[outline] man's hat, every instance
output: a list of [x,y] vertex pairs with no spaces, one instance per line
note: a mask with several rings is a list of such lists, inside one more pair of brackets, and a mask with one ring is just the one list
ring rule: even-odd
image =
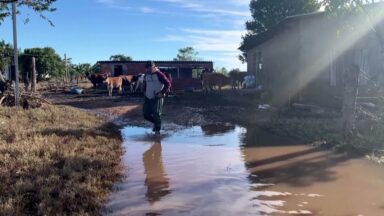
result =
[[147,61],[145,65],[145,68],[151,68],[155,66],[155,63],[152,61]]

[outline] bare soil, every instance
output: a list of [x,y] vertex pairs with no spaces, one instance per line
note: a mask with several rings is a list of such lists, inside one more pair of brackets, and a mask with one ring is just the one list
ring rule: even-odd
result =
[[[258,124],[269,120],[275,113],[271,110],[260,110],[256,108],[260,102],[259,97],[257,92],[244,90],[239,91],[227,90],[206,94],[199,92],[179,92],[166,98],[164,103],[163,116],[164,123],[171,123],[183,126],[188,126],[201,125],[209,123],[217,123],[234,122],[238,124]],[[106,89],[102,88],[93,89],[88,84],[83,84],[84,90],[84,94],[78,95],[69,93],[69,90],[56,92],[50,91],[43,92],[44,97],[55,104],[72,106],[90,112],[92,112],[111,120],[120,125],[136,125],[138,126],[147,125],[142,116],[142,111],[143,97],[139,94],[131,94],[125,93],[121,96],[115,91],[112,97],[108,96]]]

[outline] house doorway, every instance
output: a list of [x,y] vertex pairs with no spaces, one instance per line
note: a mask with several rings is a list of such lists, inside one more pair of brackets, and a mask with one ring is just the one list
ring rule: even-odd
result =
[[123,75],[123,69],[122,65],[115,65],[114,68],[114,76],[116,77],[122,75]]

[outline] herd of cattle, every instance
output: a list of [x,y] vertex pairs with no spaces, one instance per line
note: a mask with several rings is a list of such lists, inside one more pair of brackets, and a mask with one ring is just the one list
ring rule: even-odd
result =
[[[124,91],[128,91],[132,93],[142,93],[143,89],[144,78],[144,74],[134,75],[124,75],[113,77],[108,73],[93,73],[91,74],[87,73],[86,76],[92,83],[95,88],[100,85],[106,85],[110,96],[112,96],[113,89],[118,89],[120,95]],[[221,90],[225,86],[230,86],[234,89],[239,88],[245,88],[254,87],[254,76],[245,72],[231,71],[228,76],[220,73],[203,72],[200,76],[202,88],[204,92],[208,92],[212,91],[216,89]],[[172,82],[172,78],[167,74],[166,75]]]
[[132,93],[137,92],[142,92],[143,90],[144,74],[134,75],[123,75],[115,77],[111,77],[109,73],[95,73],[91,74],[87,73],[86,75],[89,80],[90,80],[94,87],[95,88],[98,86],[106,84],[109,94],[109,96],[112,96],[112,93],[113,89],[118,89],[120,95],[124,92],[123,91],[127,90]]

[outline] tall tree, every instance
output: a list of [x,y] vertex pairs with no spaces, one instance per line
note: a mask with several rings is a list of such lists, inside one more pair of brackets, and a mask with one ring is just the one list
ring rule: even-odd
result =
[[36,58],[36,67],[38,80],[41,80],[42,78],[49,77],[60,77],[64,75],[65,65],[64,61],[61,58],[52,47],[46,47],[44,48],[37,48],[25,49],[23,54],[26,56],[35,56]]
[[186,47],[178,50],[178,53],[176,58],[174,58],[174,61],[192,61],[196,60],[196,56],[198,55],[198,52],[193,49],[195,48],[191,47]]
[[[289,16],[318,11],[321,5],[318,0],[255,0],[251,0],[250,5],[250,9],[252,17],[252,20],[246,22],[246,29],[249,31],[241,38],[243,39],[242,44],[247,44],[248,40],[251,40],[252,36],[262,33],[272,28],[284,19]],[[238,57],[242,62],[246,62],[245,50],[243,48],[243,54]]]
[[77,82],[79,78],[83,78],[84,77],[91,72],[92,68],[91,64],[87,63],[81,63],[83,64],[74,65],[75,77],[77,80]]
[[[54,24],[42,13],[45,12],[52,12],[56,10],[56,8],[52,7],[52,4],[57,1],[55,0],[18,0],[17,3],[18,6],[25,6],[32,9],[34,11],[39,14],[40,17],[47,20],[52,26]],[[8,3],[14,2],[11,0],[0,0],[0,26],[4,19],[4,18],[10,16],[11,14],[11,5]],[[29,19],[25,20],[28,21],[28,20]]]
[[112,61],[131,61],[133,60],[132,57],[122,54],[118,54],[110,56],[109,60]]
[[101,71],[100,64],[98,63],[96,63],[92,65],[91,68],[91,72],[94,73],[100,73]]
[[1,40],[0,43],[0,73],[5,72],[3,71],[5,66],[11,63],[11,58],[13,54],[13,48],[11,44],[5,43],[5,41]]
[[5,78],[3,75],[5,68],[5,66],[11,63],[11,58],[13,51],[12,45],[4,42],[6,41],[1,40],[0,43],[0,86],[3,86],[5,82]]
[[83,64],[79,64],[75,66],[75,69],[78,74],[85,75],[86,72],[90,72],[91,70],[91,64],[87,63],[81,63]]

